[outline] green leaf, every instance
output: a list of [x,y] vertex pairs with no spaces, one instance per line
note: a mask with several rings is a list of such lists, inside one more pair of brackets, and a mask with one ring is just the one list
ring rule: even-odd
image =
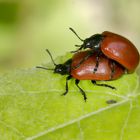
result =
[[[65,96],[60,96],[65,90],[65,80],[66,76],[62,76],[58,74],[55,74],[51,71],[47,71],[40,69],[32,68],[32,69],[12,71],[0,77],[0,135],[0,139],[5,140],[18,140],[22,139],[31,140],[93,140],[91,139],[100,140],[133,140],[131,139],[139,140],[140,138],[139,131],[140,133],[140,93],[138,93],[139,82],[139,78],[136,73],[130,74],[126,74],[117,80],[104,82],[105,81],[98,81],[98,83],[105,83],[113,86],[117,88],[117,90],[113,90],[105,87],[101,87],[93,85],[90,81],[86,80],[80,82],[80,87],[86,92],[87,96],[87,102],[84,102],[83,97],[77,88],[74,83],[74,78],[69,83],[69,93]],[[67,59],[66,56],[59,58],[59,62]],[[112,104],[108,104],[109,100],[116,101],[116,103]],[[46,67],[50,67],[49,63]]]

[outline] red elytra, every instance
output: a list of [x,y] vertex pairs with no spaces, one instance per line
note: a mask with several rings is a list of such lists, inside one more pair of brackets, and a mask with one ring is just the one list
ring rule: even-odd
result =
[[137,49],[133,44],[133,43],[129,41],[129,40],[122,36],[111,32],[106,31],[101,34],[106,37],[102,40],[101,45],[101,51],[109,58],[114,60],[119,63],[127,69],[129,73],[133,72],[135,70],[139,63],[140,58],[139,53]]
[[[75,79],[82,80],[111,80],[116,79],[123,75],[124,73],[124,69],[120,64],[116,63],[115,64],[114,68],[114,72],[111,79],[112,69],[111,70],[112,60],[108,59],[103,53],[100,57],[99,65],[97,70],[96,73],[93,73],[93,69],[95,68],[96,62],[96,52],[94,55],[90,56],[87,60],[80,64],[81,65],[77,68],[71,69],[71,74]],[[71,68],[72,68],[78,65],[83,58],[90,52],[88,51],[85,51],[81,52],[75,53],[72,59],[72,61]]]

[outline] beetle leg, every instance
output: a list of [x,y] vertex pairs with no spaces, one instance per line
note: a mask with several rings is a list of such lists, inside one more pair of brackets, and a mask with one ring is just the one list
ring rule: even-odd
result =
[[95,80],[91,80],[91,81],[94,85],[107,87],[112,89],[116,89],[116,88],[107,84],[100,84],[96,83],[96,81]]
[[68,92],[68,82],[72,77],[70,74],[67,78],[66,76],[66,83],[65,87],[66,91],[62,94],[60,95],[66,95]]
[[111,68],[111,72],[110,79],[112,79],[114,74],[115,74],[115,69],[116,63],[113,61],[112,61],[110,66]]
[[81,45],[75,45],[75,47],[81,47]]
[[75,53],[81,50],[83,47],[82,45],[76,45],[74,46],[79,47],[77,50],[73,51],[71,51],[71,53]]
[[81,87],[78,86],[80,85],[78,85],[80,81],[77,79],[76,78],[75,83],[76,85],[79,89],[84,98],[85,101],[85,103],[87,98],[85,93]]
[[91,57],[92,54],[93,56],[94,51],[93,53],[92,51],[88,53],[76,66],[72,67],[72,69],[76,69],[77,68],[85,61],[90,57]]

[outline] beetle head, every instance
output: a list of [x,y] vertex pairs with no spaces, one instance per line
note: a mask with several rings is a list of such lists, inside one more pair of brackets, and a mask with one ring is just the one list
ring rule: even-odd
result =
[[100,34],[96,34],[84,40],[82,45],[83,49],[85,49],[89,48],[94,50],[99,49],[101,41],[103,40],[103,36]]
[[59,64],[55,66],[54,73],[57,73],[63,75],[69,74],[69,72],[65,64]]
[[53,58],[51,54],[47,48],[46,50],[50,57],[55,67],[56,68],[48,68],[40,66],[35,67],[38,68],[42,68],[40,69],[51,70],[55,72],[53,73],[59,73],[57,74],[65,75],[70,73],[71,61],[71,59],[70,59],[63,64],[57,64],[55,63]]

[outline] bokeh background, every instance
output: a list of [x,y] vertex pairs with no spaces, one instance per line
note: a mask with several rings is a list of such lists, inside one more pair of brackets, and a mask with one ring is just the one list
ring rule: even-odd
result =
[[72,26],[81,37],[81,38],[85,38],[90,36],[96,33],[100,33],[105,30],[115,32],[125,36],[133,42],[137,47],[140,51],[140,0],[0,0],[0,74],[10,70],[24,68],[31,68],[41,64],[46,63],[50,60],[48,55],[46,54],[45,49],[48,48],[52,52],[53,56],[63,55],[65,53],[75,49],[74,44],[82,44],[76,37],[68,28]]

